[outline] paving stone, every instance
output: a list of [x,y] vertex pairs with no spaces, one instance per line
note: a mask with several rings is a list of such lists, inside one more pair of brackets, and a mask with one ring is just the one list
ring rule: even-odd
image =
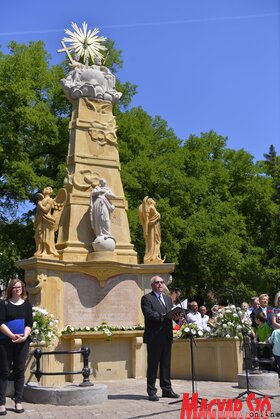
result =
[[[160,398],[159,402],[151,402],[147,400],[146,389],[146,379],[132,379],[113,381],[102,381],[108,388],[108,400],[102,403],[98,404],[83,406],[60,406],[35,404],[24,402],[25,411],[21,418],[26,419],[60,419],[64,418],[83,419],[99,418],[106,419],[167,419],[180,418],[181,406],[181,397],[179,403],[170,405],[169,402],[174,400],[164,398]],[[220,398],[231,399],[238,396],[243,390],[239,388],[237,382],[220,382],[198,381],[196,387],[199,397],[209,399]],[[173,390],[182,396],[185,393],[192,393],[192,385],[191,381],[181,380],[172,380]],[[267,394],[273,394],[278,396],[271,400],[272,412],[280,414],[280,394],[279,390],[268,390],[262,389],[260,393]],[[7,419],[19,418],[19,415],[13,411],[14,405],[13,399],[7,398],[7,405],[8,412]],[[244,408],[241,412],[245,415],[248,411],[244,402]],[[162,391],[158,391],[159,397]]]

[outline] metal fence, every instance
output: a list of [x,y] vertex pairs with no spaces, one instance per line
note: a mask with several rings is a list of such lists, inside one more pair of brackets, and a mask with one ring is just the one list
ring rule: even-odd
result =
[[[83,386],[93,386],[94,384],[90,382],[89,378],[90,374],[89,361],[90,348],[86,347],[82,347],[81,350],[67,351],[52,351],[42,352],[41,348],[36,348],[33,353],[36,360],[36,368],[33,372],[38,382],[39,382],[42,376],[59,375],[65,375],[82,374],[83,378],[83,382],[78,385]],[[81,371],[74,371],[52,372],[45,372],[41,370],[41,356],[58,355],[74,355],[76,354],[81,354],[83,359],[83,367]]]

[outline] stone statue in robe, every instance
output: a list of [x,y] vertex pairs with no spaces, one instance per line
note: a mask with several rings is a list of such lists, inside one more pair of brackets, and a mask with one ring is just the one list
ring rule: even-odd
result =
[[67,194],[65,189],[60,189],[56,198],[50,198],[54,190],[50,187],[45,187],[42,193],[38,193],[38,203],[34,222],[35,228],[35,235],[36,251],[34,255],[38,257],[53,256],[60,256],[55,247],[55,233],[58,228],[61,212],[66,200]]
[[165,261],[161,259],[160,247],[161,243],[160,214],[156,209],[156,204],[153,199],[146,196],[143,200],[142,204],[139,207],[139,219],[142,226],[146,245],[144,259],[144,264],[162,263]]
[[103,236],[107,236],[112,237],[111,231],[110,218],[111,214],[115,209],[114,205],[109,200],[116,197],[112,190],[108,187],[105,179],[99,179],[99,185],[94,188],[91,193],[90,198],[90,215],[91,225],[96,237]]

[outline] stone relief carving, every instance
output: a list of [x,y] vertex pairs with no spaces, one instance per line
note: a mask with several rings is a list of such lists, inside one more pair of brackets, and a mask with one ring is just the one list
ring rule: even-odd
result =
[[83,170],[76,172],[73,176],[73,183],[77,189],[84,190],[85,190],[89,189],[94,182],[99,178],[98,174],[94,173],[89,170]]
[[81,170],[71,174],[69,172],[67,168],[67,173],[64,179],[64,187],[69,189],[70,188],[71,189],[74,185],[77,190],[85,191],[89,189],[94,184],[98,184],[98,183],[100,176],[98,173],[90,171],[89,169]]
[[160,215],[156,208],[156,203],[153,199],[146,196],[143,200],[142,204],[139,207],[139,219],[142,226],[145,240],[145,248],[144,263],[147,264],[159,263],[163,263],[165,261],[161,257],[160,251],[161,239],[160,219]]
[[51,187],[45,187],[42,193],[38,193],[38,201],[34,224],[35,224],[35,233],[36,251],[34,255],[38,257],[53,256],[60,256],[55,247],[55,232],[57,231],[62,209],[66,201],[67,193],[65,189],[63,188],[59,190],[56,198],[51,198],[52,193],[53,191]]
[[[84,102],[86,106],[86,108],[92,111],[89,117],[91,119],[90,124],[88,131],[90,137],[92,141],[96,141],[102,146],[106,145],[107,143],[111,145],[117,146],[117,141],[116,128],[117,130],[116,122],[116,118],[112,114],[112,108],[111,104],[106,103],[102,102],[95,103],[87,98],[84,98]],[[78,123],[81,123],[80,119]]]
[[89,134],[92,141],[98,141],[98,143],[102,146],[106,145],[108,142],[108,144],[116,146],[117,144],[116,126],[114,120],[104,124],[97,121],[93,123],[93,127],[88,130]]
[[108,103],[100,102],[97,103],[85,97],[83,99],[88,109],[100,114],[106,114],[111,115],[112,113],[112,105]]

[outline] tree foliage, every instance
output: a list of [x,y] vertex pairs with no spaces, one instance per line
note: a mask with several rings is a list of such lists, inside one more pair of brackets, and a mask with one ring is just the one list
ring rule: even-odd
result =
[[[159,116],[153,118],[140,107],[134,109],[129,107],[132,96],[136,93],[136,87],[128,82],[122,83],[117,79],[117,89],[123,92],[122,101],[113,109],[117,118],[120,158],[122,165],[122,180],[129,206],[129,219],[132,239],[141,260],[145,251],[142,229],[138,221],[138,206],[146,195],[155,198],[161,217],[162,241],[161,251],[167,262],[176,262],[176,269],[174,275],[176,285],[180,286],[189,298],[195,297],[201,302],[225,295],[225,287],[234,288],[240,300],[262,292],[276,293],[280,278],[280,223],[279,219],[280,189],[280,158],[272,145],[262,162],[255,163],[252,155],[243,150],[234,150],[227,148],[227,139],[211,131],[197,136],[191,135],[183,143]],[[11,42],[9,54],[0,53],[0,263],[0,277],[5,280],[16,272],[14,265],[16,260],[33,255],[33,230],[30,212],[20,219],[15,219],[15,210],[20,202],[27,200],[33,202],[37,191],[48,185],[56,189],[62,187],[69,135],[68,126],[71,108],[62,91],[59,82],[67,70],[66,62],[50,67],[49,58],[41,42],[22,45]],[[113,41],[107,40],[108,53],[106,64],[116,73],[122,66],[121,51],[116,50]]]

